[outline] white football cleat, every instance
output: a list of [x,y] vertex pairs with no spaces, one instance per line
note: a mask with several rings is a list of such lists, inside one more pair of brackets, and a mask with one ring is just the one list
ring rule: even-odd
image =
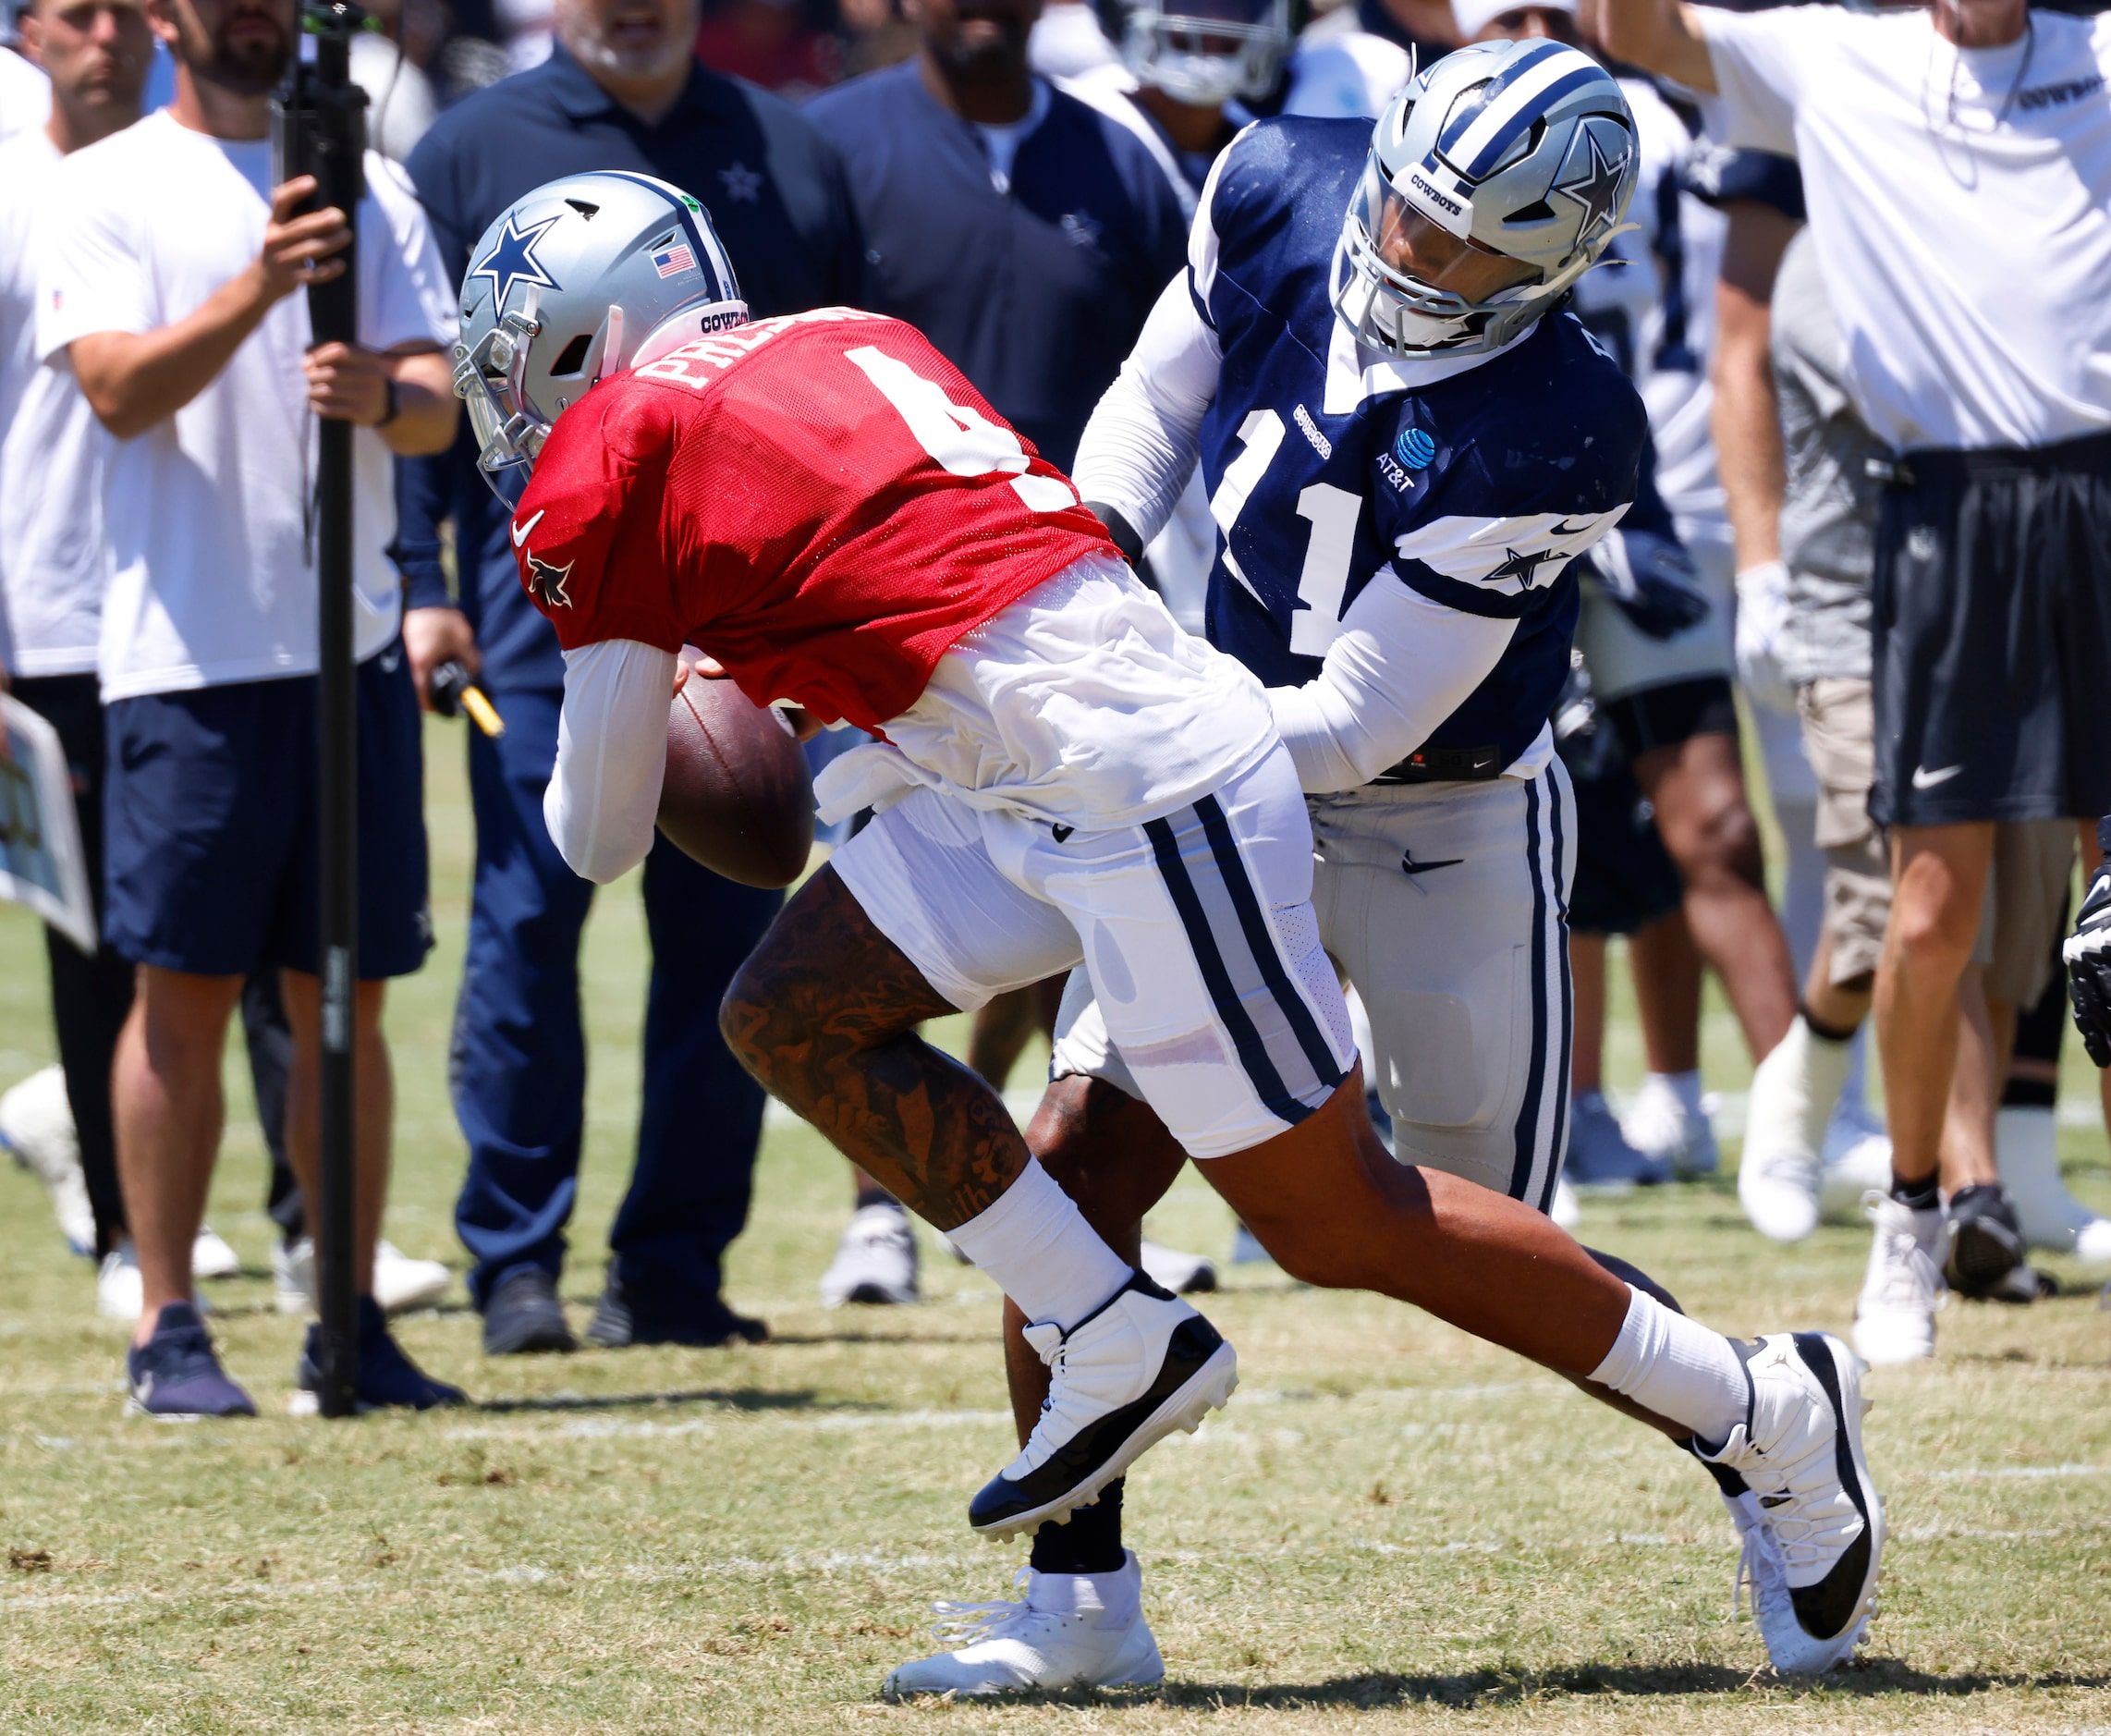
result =
[[1892,1144],[1887,1135],[1879,1131],[1863,1133],[1852,1142],[1844,1142],[1836,1155],[1829,1150],[1820,1174],[1820,1211],[1822,1221],[1838,1224],[1853,1223],[1861,1217],[1862,1200],[1872,1190],[1887,1194],[1892,1182]]
[[[384,1238],[376,1247],[372,1296],[384,1314],[397,1314],[434,1304],[444,1296],[453,1278],[448,1267],[441,1262],[410,1257]],[[271,1256],[277,1312],[303,1316],[316,1312],[313,1242],[305,1235],[291,1243],[275,1242]]]
[[834,1259],[819,1282],[823,1303],[832,1308],[852,1303],[882,1305],[913,1303],[920,1301],[917,1241],[906,1212],[895,1204],[877,1203],[857,1209],[842,1235]]
[[1676,1177],[1686,1178],[1715,1173],[1720,1161],[1714,1131],[1704,1104],[1690,1109],[1668,1075],[1647,1073],[1620,1118],[1621,1130],[1629,1143],[1644,1155],[1668,1165]]
[[60,1231],[75,1253],[92,1257],[96,1242],[95,1226],[80,1163],[79,1143],[62,1069],[53,1064],[29,1076],[0,1095],[0,1147],[12,1155],[18,1165],[34,1174],[46,1188]]
[[196,1280],[213,1280],[228,1278],[238,1275],[241,1269],[239,1258],[230,1245],[208,1225],[201,1225],[194,1241],[192,1254],[192,1275]]
[[1744,1357],[1751,1392],[1750,1412],[1721,1448],[1702,1457],[1739,1472],[1751,1492],[1731,1504],[1746,1536],[1746,1557],[1739,1571],[1753,1586],[1755,1615],[1774,1666],[1783,1675],[1814,1675],[1847,1660],[1863,1637],[1872,1615],[1885,1538],[1883,1506],[1868,1473],[1862,1440],[1861,1363],[1845,1344],[1827,1334],[1769,1334]]
[[2030,1107],[2002,1107],[1996,1114],[1995,1143],[2001,1181],[2028,1244],[2033,1248],[2070,1253],[2090,1264],[2111,1264],[2111,1221],[2092,1211],[2068,1191],[2058,1165],[2056,1118],[2053,1110]]
[[1046,1521],[1065,1522],[1077,1508],[1095,1503],[1103,1487],[1158,1440],[1178,1428],[1192,1432],[1210,1410],[1223,1407],[1237,1383],[1237,1352],[1194,1308],[1137,1272],[1117,1294],[1067,1331],[1052,1321],[1028,1325],[1023,1336],[1051,1370],[1050,1390],[1035,1427],[1018,1457],[979,1492],[970,1506],[970,1526],[995,1539],[1031,1531]]
[[[132,1241],[128,1238],[100,1262],[97,1278],[97,1314],[103,1317],[136,1323],[143,1309],[143,1280]],[[194,1293],[191,1303],[201,1316],[213,1312],[202,1297]]]
[[942,1618],[933,1633],[947,1650],[896,1668],[882,1688],[885,1698],[946,1693],[969,1697],[1056,1689],[1156,1685],[1165,1675],[1161,1655],[1141,1608],[1141,1567],[1133,1552],[1129,1552],[1118,1572],[1092,1575],[1043,1574],[1024,1567],[1014,1581],[1026,1588],[1022,1600],[967,1604],[941,1603],[933,1608]]
[[1176,1294],[1203,1293],[1218,1289],[1218,1275],[1215,1264],[1205,1255],[1180,1251],[1144,1239],[1141,1245],[1141,1266],[1154,1282]]
[[1934,1356],[1934,1315],[1948,1301],[1938,1253],[1943,1239],[1943,1217],[1938,1207],[1918,1212],[1890,1198],[1886,1192],[1873,1189],[1864,1197],[1864,1210],[1875,1231],[1864,1283],[1858,1301],[1853,1333],[1855,1348],[1865,1362],[1877,1366],[1899,1364]]

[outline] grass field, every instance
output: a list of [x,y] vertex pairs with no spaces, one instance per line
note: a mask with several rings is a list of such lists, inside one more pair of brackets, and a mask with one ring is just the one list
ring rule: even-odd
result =
[[[1270,1267],[1239,1269],[1209,1311],[1240,1346],[1245,1386],[1219,1420],[1152,1453],[1130,1481],[1130,1538],[1148,1561],[1145,1599],[1169,1665],[1165,1691],[996,1705],[886,1706],[876,1693],[889,1666],[921,1650],[932,1598],[1000,1596],[1019,1559],[966,1531],[966,1498],[1008,1454],[991,1287],[945,1258],[928,1258],[926,1306],[831,1314],[813,1296],[847,1205],[842,1164],[805,1129],[773,1122],[762,1156],[755,1219],[732,1257],[731,1298],[773,1324],[769,1345],[723,1351],[647,1350],[486,1364],[467,1310],[444,1307],[400,1328],[418,1359],[481,1400],[472,1412],[331,1424],[286,1415],[300,1326],[271,1312],[261,1155],[245,1082],[230,1070],[231,1129],[212,1211],[249,1270],[210,1290],[226,1360],[263,1408],[258,1421],[166,1428],[121,1415],[121,1326],[93,1317],[91,1271],[63,1250],[33,1180],[0,1168],[0,1731],[1056,1731],[2111,1730],[2111,1325],[2084,1273],[2053,1263],[2070,1293],[2029,1310],[1952,1306],[1936,1364],[1874,1375],[1871,1439],[1896,1538],[1866,1661],[1815,1689],[1774,1683],[1751,1624],[1728,1620],[1734,1544],[1709,1482],[1666,1446],[1542,1374],[1391,1303],[1294,1289]],[[1722,1182],[1585,1207],[1585,1238],[1639,1261],[1725,1329],[1848,1326],[1867,1237],[1842,1227],[1788,1251],[1757,1241]],[[463,1158],[445,1092],[445,1043],[463,934],[467,832],[456,737],[434,727],[432,809],[439,951],[391,1007],[401,1093],[394,1239],[460,1266],[449,1213]],[[582,1315],[601,1285],[602,1239],[624,1180],[635,1102],[643,944],[634,881],[604,897],[585,948],[593,1049],[588,1164],[566,1293]],[[51,1055],[39,935],[20,912],[0,906],[0,1086]],[[1228,1216],[1190,1174],[1153,1225],[1164,1238],[1223,1252]],[[2074,1190],[2111,1209],[2104,1134],[2073,1126],[2062,1143]],[[1718,1013],[1708,1027],[1711,1083],[1742,1085],[1733,1034]],[[1613,1075],[1634,1077],[1631,1026],[1620,1025]]]

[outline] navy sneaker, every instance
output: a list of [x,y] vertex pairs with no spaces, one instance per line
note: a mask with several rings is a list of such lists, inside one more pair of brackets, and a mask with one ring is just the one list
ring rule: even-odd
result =
[[585,1336],[587,1342],[602,1349],[620,1349],[633,1345],[671,1344],[715,1349],[731,1343],[761,1343],[770,1336],[765,1322],[738,1314],[714,1294],[701,1306],[691,1303],[677,1311],[659,1306],[651,1299],[627,1288],[612,1275],[600,1299]]
[[489,1296],[483,1310],[483,1348],[487,1356],[570,1351],[578,1348],[565,1317],[553,1276],[539,1268],[527,1268],[506,1277]]
[[[460,1388],[433,1379],[418,1369],[390,1335],[384,1314],[371,1296],[358,1298],[359,1363],[355,1385],[356,1403],[360,1412],[387,1408],[406,1408],[419,1411],[468,1404],[467,1394]],[[297,1372],[297,1385],[302,1392],[315,1393],[320,1391],[320,1326],[311,1324]]]
[[255,1406],[245,1391],[224,1373],[197,1310],[190,1303],[177,1302],[163,1306],[149,1341],[128,1351],[128,1412],[168,1421],[189,1421],[201,1418],[256,1415]]
[[1637,1186],[1659,1185],[1670,1180],[1670,1166],[1640,1151],[1626,1139],[1619,1123],[1600,1091],[1578,1093],[1572,1100],[1572,1127],[1564,1174],[1569,1184],[1580,1192],[1619,1192]]

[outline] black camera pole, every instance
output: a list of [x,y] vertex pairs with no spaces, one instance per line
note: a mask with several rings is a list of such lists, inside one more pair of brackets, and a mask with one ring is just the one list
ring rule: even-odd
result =
[[[321,1347],[319,1407],[324,1417],[348,1416],[356,1410],[357,1328],[353,1250],[356,1199],[357,787],[352,501],[353,425],[327,418],[320,422],[315,525],[319,596],[319,764],[321,964],[320,1200],[308,1202],[315,1245]],[[365,93],[350,79],[349,45],[366,16],[348,0],[309,0],[302,6],[302,49],[273,109],[276,180],[314,174],[318,192],[304,209],[337,208],[355,226],[339,276],[308,289],[314,343],[358,341],[357,215],[364,191]]]

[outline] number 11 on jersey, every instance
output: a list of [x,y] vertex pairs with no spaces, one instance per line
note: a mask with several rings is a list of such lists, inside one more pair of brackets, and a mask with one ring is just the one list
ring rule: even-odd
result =
[[[1359,495],[1329,483],[1312,483],[1300,491],[1296,511],[1311,527],[1290,626],[1289,649],[1296,654],[1322,657],[1341,630],[1340,616],[1354,551],[1354,538],[1362,502]],[[1260,601],[1264,600],[1228,546],[1235,525],[1282,446],[1285,431],[1283,421],[1273,410],[1256,410],[1244,418],[1238,434],[1244,449],[1226,467],[1210,503],[1212,515],[1226,539],[1225,566]]]

